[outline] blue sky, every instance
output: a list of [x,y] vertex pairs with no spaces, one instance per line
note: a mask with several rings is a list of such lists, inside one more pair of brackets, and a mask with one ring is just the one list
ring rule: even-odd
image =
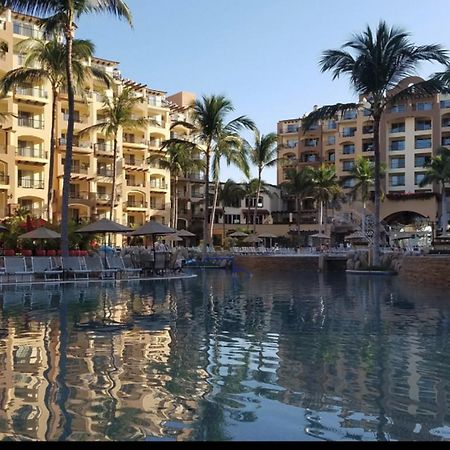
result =
[[[183,90],[201,94],[223,94],[231,99],[236,111],[229,119],[245,114],[252,118],[262,133],[275,132],[278,120],[298,117],[310,111],[313,106],[355,100],[346,78],[333,82],[329,73],[323,74],[318,69],[318,61],[323,50],[338,47],[355,32],[359,32],[368,24],[375,27],[381,18],[410,32],[412,41],[418,44],[440,43],[450,49],[448,0],[433,0],[424,4],[409,0],[375,0],[368,2],[357,0],[324,0],[314,2],[299,0],[127,0],[133,15],[134,29],[110,16],[83,17],[80,22],[77,37],[90,39],[95,43],[97,56],[120,61],[123,76],[148,84],[152,88],[167,91],[169,95]],[[231,178],[240,182],[243,176],[235,169],[225,167],[221,171],[221,179]],[[442,67],[427,64],[420,68],[418,74],[425,77]],[[262,177],[271,184],[276,182],[275,169],[265,169]]]

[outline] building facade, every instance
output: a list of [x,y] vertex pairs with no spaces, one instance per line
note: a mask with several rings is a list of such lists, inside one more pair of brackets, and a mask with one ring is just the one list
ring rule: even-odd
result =
[[[419,186],[426,170],[426,165],[439,147],[450,145],[450,95],[435,95],[430,97],[425,97],[409,100],[390,106],[383,116],[380,128],[380,150],[381,160],[386,169],[386,174],[382,181],[382,189],[385,195],[381,205],[381,219],[387,224],[401,223],[406,224],[419,220],[435,225],[439,212],[439,190],[437,186]],[[349,193],[355,182],[349,175],[357,160],[361,156],[373,160],[373,121],[367,109],[362,107],[357,110],[345,112],[332,119],[314,124],[307,130],[303,132],[301,118],[279,121],[277,131],[280,145],[279,156],[285,158],[286,162],[277,166],[277,178],[279,185],[286,180],[286,169],[291,168],[301,169],[307,166],[316,167],[323,163],[334,165],[345,192]],[[359,222],[362,206],[359,202],[348,202],[342,206],[341,211],[334,213],[346,222]],[[412,77],[402,81],[398,87],[407,87],[410,83],[420,81],[419,77]],[[373,205],[369,204],[369,212],[373,209]]]
[[[170,137],[170,109],[163,91],[155,90],[121,76],[118,62],[93,57],[87,64],[104,70],[114,79],[114,88],[109,90],[100,79],[91,78],[84,87],[84,92],[76,92],[74,136],[69,209],[71,218],[75,221],[94,220],[109,216],[113,177],[113,164],[116,164],[116,178],[114,220],[129,226],[136,227],[151,219],[168,224],[170,219],[170,173],[154,164],[149,164],[148,156],[161,152],[161,143]],[[0,112],[13,113],[2,120],[0,132],[0,219],[14,215],[18,208],[24,208],[33,216],[46,218],[49,169],[49,154],[51,134],[51,89],[48,83],[17,87],[0,101]],[[81,135],[76,135],[82,130],[103,120],[105,96],[111,98],[114,91],[120,93],[125,87],[131,88],[140,101],[133,112],[134,118],[148,118],[148,125],[138,130],[120,130],[118,137],[118,153],[115,161],[113,157],[113,137],[94,131]],[[0,17],[0,39],[8,44],[8,50],[0,58],[0,76],[23,65],[24,55],[16,52],[16,44],[24,39],[42,37],[35,18],[6,10]],[[61,207],[68,112],[67,92],[61,91],[58,96],[56,126],[58,135],[53,179],[54,199],[50,221],[61,220]]]

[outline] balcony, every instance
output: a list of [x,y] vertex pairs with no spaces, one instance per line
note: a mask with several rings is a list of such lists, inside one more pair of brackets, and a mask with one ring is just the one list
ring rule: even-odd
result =
[[[92,149],[91,148],[91,144],[88,142],[79,142],[79,140],[78,139],[74,139],[73,143],[72,150],[75,153],[81,153],[85,154],[87,153],[91,153]],[[59,144],[62,150],[66,150],[65,149],[67,142],[68,141],[64,138],[60,138],[59,140]]]
[[2,172],[0,172],[0,186],[9,186],[10,180],[9,176]]
[[146,186],[145,183],[146,182],[140,182],[133,180],[126,179],[126,186],[129,187],[137,187],[144,188]]
[[130,158],[125,157],[124,160],[124,164],[127,165],[131,166],[135,166],[139,167],[143,165],[145,161],[144,158]]
[[150,187],[151,189],[166,190],[168,189],[168,185],[164,182],[154,181],[150,181]]
[[160,148],[162,144],[162,140],[160,139],[150,139],[148,142],[148,146],[152,148],[158,149]]
[[18,22],[14,22],[13,25],[13,33],[19,35],[35,39],[42,39],[43,35],[42,31],[41,31],[36,27]]
[[[81,116],[76,114],[74,117],[74,124],[75,126],[80,125],[84,125],[85,127],[88,123],[89,119],[89,117],[85,116]],[[65,113],[63,113],[62,116],[63,121],[67,122],[69,118],[69,114]]]
[[129,201],[125,202],[125,208],[130,209],[147,209],[147,202],[138,201],[132,200],[127,200]]
[[373,134],[374,132],[374,127],[372,126],[363,126],[363,133],[364,135],[369,134]]
[[165,211],[165,205],[160,203],[155,203],[151,202],[150,205],[150,209],[163,211],[164,209]]
[[48,99],[48,92],[40,88],[34,87],[17,87],[15,91],[16,98],[17,97],[29,97],[35,99],[33,100],[38,100],[42,101],[46,103]]
[[18,120],[18,124],[19,126],[31,128],[36,129],[44,129],[44,121],[41,119],[36,119],[29,117],[19,117]]
[[113,176],[113,171],[112,169],[98,168],[97,171],[97,175],[103,177],[108,177],[112,178]]
[[16,156],[21,157],[28,158],[47,159],[49,154],[45,151],[39,148],[29,147],[18,147],[16,151]]
[[18,187],[24,188],[27,189],[44,189],[45,185],[44,180],[41,179],[35,180],[30,179],[26,178],[19,178],[18,183]]
[[94,146],[94,155],[97,156],[110,156],[112,157],[114,153],[113,144],[111,143],[95,143]]
[[74,174],[80,174],[87,175],[89,170],[89,166],[84,165],[80,165],[76,164],[78,165],[72,165],[71,169],[71,173]]
[[105,193],[96,193],[95,195],[97,203],[104,203],[111,202],[111,194]]
[[133,135],[128,135],[124,134],[123,137],[123,146],[128,147],[142,149],[146,149],[148,145],[148,143],[145,139],[141,138],[137,138]]
[[69,193],[69,199],[71,200],[84,201],[88,201],[92,199],[92,197],[91,193],[85,191],[79,192],[81,191],[73,191]]

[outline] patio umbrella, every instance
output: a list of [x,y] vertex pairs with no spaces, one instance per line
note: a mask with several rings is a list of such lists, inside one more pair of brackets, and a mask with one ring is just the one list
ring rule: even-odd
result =
[[247,237],[248,235],[247,233],[239,231],[237,231],[232,233],[228,236],[230,237],[239,238]]
[[183,241],[182,237],[176,234],[172,234],[168,235],[163,237],[163,238],[165,241],[178,242]]
[[188,231],[188,230],[183,229],[181,230],[177,230],[177,235],[183,237],[193,237],[197,236],[195,234]]
[[[75,231],[78,233],[102,234],[104,243],[105,243],[106,239],[106,234],[111,233],[127,233],[133,230],[128,227],[115,222],[105,218],[89,224]],[[105,268],[107,261],[106,257],[107,253],[105,250]]]
[[327,234],[321,233],[320,232],[315,234],[314,234],[309,237],[323,239],[331,239],[330,236],[326,235]]
[[244,239],[244,242],[251,243],[261,243],[262,241],[263,240],[259,237],[255,235],[250,235]]
[[44,227],[41,227],[23,234],[19,236],[18,235],[18,239],[32,239],[30,240],[41,239],[45,240],[48,239],[57,239],[62,238],[60,234],[52,230],[48,229]]
[[272,239],[277,238],[278,236],[274,234],[270,233],[261,233],[263,234],[259,234],[259,236],[260,238],[269,239],[269,246],[272,247]]
[[366,235],[360,231],[357,231],[345,237],[345,240],[361,240],[368,241],[368,239]]
[[149,221],[137,229],[130,233],[130,236],[145,236],[147,235],[152,236],[153,250],[155,253],[155,237],[159,235],[175,234],[176,230],[165,225],[159,223],[155,221]]

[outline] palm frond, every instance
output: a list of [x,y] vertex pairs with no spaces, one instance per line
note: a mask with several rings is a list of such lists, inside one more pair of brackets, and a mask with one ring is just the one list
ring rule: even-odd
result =
[[356,109],[361,105],[357,103],[338,103],[333,105],[326,105],[315,110],[310,113],[305,117],[301,119],[303,133],[305,133],[312,125],[321,120],[325,120],[335,118],[338,113],[344,113]]
[[28,83],[31,84],[40,83],[47,78],[47,72],[43,69],[32,69],[24,67],[21,67],[8,72],[0,81],[0,93],[5,96],[10,90],[17,86],[23,85]]

